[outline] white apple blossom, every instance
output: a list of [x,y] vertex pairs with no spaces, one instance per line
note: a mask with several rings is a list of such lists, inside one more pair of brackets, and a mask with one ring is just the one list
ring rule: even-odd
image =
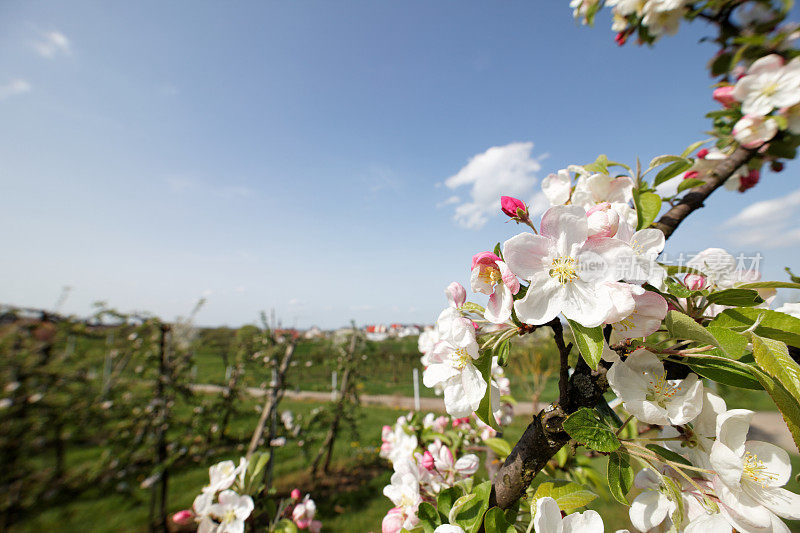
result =
[[464,529],[457,525],[449,524],[443,524],[436,527],[433,533],[465,533]]
[[640,531],[646,532],[656,527],[669,518],[679,505],[670,498],[670,493],[664,486],[658,473],[648,468],[638,471],[634,479],[634,486],[643,490],[632,502],[629,511],[630,520],[634,527]]
[[680,436],[682,440],[670,440],[664,441],[664,446],[689,460],[693,465],[706,469],[712,469],[709,457],[716,435],[717,418],[727,410],[725,401],[719,396],[706,390],[703,395],[703,406],[701,412],[692,422],[691,428],[685,428],[679,432],[674,426],[664,426],[659,437],[666,438],[675,438]]
[[459,283],[454,281],[444,290],[450,307],[459,308],[463,306],[466,300],[466,292],[463,286]]
[[223,490],[218,497],[218,503],[210,505],[208,510],[208,514],[203,517],[198,528],[198,533],[244,533],[245,522],[255,507],[252,498],[246,495],[242,496],[231,490]]
[[746,75],[737,82],[732,95],[742,104],[742,114],[747,115],[765,116],[776,108],[788,107],[800,103],[800,62],[796,59],[784,65],[784,59],[776,54],[770,54],[755,61],[749,68]]
[[491,252],[482,252],[474,256],[472,260],[471,279],[471,287],[473,291],[490,295],[484,314],[486,320],[498,324],[504,323],[510,319],[513,302],[513,296],[519,292],[520,284],[516,276],[501,259]]
[[646,337],[658,330],[668,311],[668,305],[665,299],[659,294],[654,292],[634,289],[635,285],[627,285],[631,288],[631,297],[634,303],[634,310],[627,315],[615,321],[608,320],[612,327],[611,341],[616,342],[622,339]]
[[536,500],[533,522],[535,533],[603,533],[604,525],[601,517],[596,511],[590,510],[580,513],[572,513],[562,518],[561,511],[556,501],[550,496]]
[[587,210],[597,204],[605,202],[614,203],[626,203],[632,199],[633,182],[631,178],[627,176],[613,177],[607,174],[598,173],[587,176],[580,174],[572,195],[572,204],[581,206]]
[[723,249],[719,248],[707,248],[696,255],[686,263],[687,267],[695,270],[705,275],[711,288],[716,289],[721,289],[732,288],[737,280],[736,277],[736,269],[737,265],[736,260],[733,256]]
[[426,387],[443,386],[445,406],[448,414],[458,417],[468,416],[478,408],[487,388],[487,383],[473,363],[479,358],[479,348],[475,336],[475,330],[471,321],[451,312],[446,309],[440,316],[437,326],[441,339],[435,346],[429,356],[430,365],[423,372],[423,382]]
[[703,514],[690,521],[684,529],[682,533],[732,533],[732,527],[730,523],[722,513],[712,513],[710,514]]
[[306,494],[305,498],[301,501],[297,503],[292,511],[292,520],[299,529],[309,529],[312,533],[321,529],[321,522],[314,520],[316,512],[316,503],[311,499],[309,494]]
[[749,149],[757,148],[774,138],[778,131],[778,126],[777,121],[773,118],[755,115],[744,115],[734,126],[732,132],[735,140],[743,147]]
[[717,420],[717,434],[710,456],[710,461],[717,475],[713,478],[713,485],[722,505],[721,509],[749,528],[774,528],[777,520],[775,515],[792,520],[800,519],[800,496],[782,488],[791,478],[791,464],[787,452],[771,443],[756,441],[745,441],[753,411],[739,409],[733,409],[719,416]]
[[662,231],[652,228],[646,228],[635,232],[634,226],[626,224],[620,224],[616,238],[628,244],[628,254],[624,261],[619,261],[618,265],[621,270],[618,275],[627,282],[639,284],[646,282],[657,288],[661,288],[667,271],[657,263],[657,258],[664,248],[665,244],[665,237]]
[[552,173],[543,179],[542,184],[542,188],[545,195],[551,205],[564,205],[569,201],[571,193],[572,179],[567,169],[561,169],[556,173]]
[[796,135],[800,135],[800,103],[795,105],[787,108],[783,108],[781,111],[782,115],[787,119],[787,128],[789,132]]
[[416,515],[418,507],[422,500],[420,493],[419,468],[411,461],[404,461],[400,463],[395,463],[395,471],[392,476],[390,482],[383,490],[383,494],[387,497],[394,503],[396,507],[402,509],[405,519],[402,526],[407,529],[413,528],[419,521]]
[[601,325],[611,309],[610,290],[605,283],[619,279],[616,275],[618,259],[628,253],[628,246],[616,239],[608,238],[588,239],[588,224],[584,209],[578,206],[553,206],[543,214],[539,236],[524,232],[504,242],[503,255],[510,269],[518,276],[530,282],[526,295],[514,303],[515,314],[523,322],[536,325],[546,323],[561,313],[568,318],[588,327]]
[[668,380],[662,362],[652,353],[644,349],[638,349],[628,356],[625,361],[618,361],[613,364],[607,375],[610,386],[622,401],[626,410],[642,422],[663,425],[681,425],[690,422],[700,413],[702,406],[703,385],[696,374],[689,374],[684,380]]
[[642,22],[648,29],[650,34],[657,37],[665,34],[670,35],[676,34],[679,28],[681,20],[687,11],[680,1],[672,0],[648,0],[644,8],[644,15]]
[[423,367],[426,367],[430,364],[429,359],[429,354],[439,340],[438,330],[435,328],[430,329],[425,329],[420,335],[418,339],[418,350],[422,353],[421,360]]

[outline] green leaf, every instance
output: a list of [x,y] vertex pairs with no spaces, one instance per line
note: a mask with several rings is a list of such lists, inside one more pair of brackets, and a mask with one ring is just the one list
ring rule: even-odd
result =
[[626,496],[633,485],[634,477],[634,470],[630,463],[630,457],[627,451],[620,449],[610,454],[607,469],[607,479],[612,496],[618,501],[625,505],[629,505]]
[[672,310],[667,313],[664,323],[671,335],[676,338],[694,341],[715,346],[727,354],[724,347],[719,342],[708,330],[699,324],[692,318],[685,314],[678,311]]
[[654,180],[654,187],[669,180],[688,170],[692,167],[693,163],[691,160],[685,159],[681,159],[676,161],[659,171]]
[[790,356],[786,345],[782,342],[752,334],[753,354],[756,362],[763,371],[780,382],[783,387],[800,403],[800,366]]
[[495,245],[493,253],[502,259],[502,252],[501,243],[499,242]]
[[497,507],[493,507],[487,511],[484,518],[484,528],[487,533],[515,533],[515,530],[512,524],[509,524],[502,510]]
[[298,529],[296,525],[290,520],[286,519],[281,519],[276,525],[274,529],[275,533],[298,533]]
[[507,366],[510,353],[510,339],[506,339],[497,346],[494,351],[495,351],[498,358],[498,365],[502,367]]
[[690,145],[682,152],[681,157],[686,158],[701,146],[709,142],[710,138],[706,140],[703,140],[695,142]]
[[751,307],[763,303],[764,301],[755,290],[738,288],[728,289],[712,293],[708,295],[707,299],[710,303],[727,306],[744,307]]
[[635,189],[633,193],[637,214],[637,230],[643,229],[649,227],[659,214],[662,203],[660,196],[658,194],[650,192],[640,193]]
[[443,523],[447,523],[449,519],[449,514],[454,502],[464,494],[460,487],[455,486],[446,489],[440,492],[437,498],[437,510]]
[[661,446],[654,444],[649,444],[645,447],[658,455],[666,459],[677,463],[686,465],[691,467],[691,463],[686,459],[680,455]]
[[425,533],[433,533],[436,528],[441,524],[441,519],[436,509],[429,502],[424,502],[419,505],[417,515],[420,520],[419,525]]
[[604,339],[601,325],[593,328],[587,328],[572,320],[567,320],[572,330],[575,342],[584,360],[591,369],[596,369],[602,356]]
[[530,501],[535,502],[538,498],[551,497],[556,501],[562,511],[567,512],[583,507],[587,505],[597,498],[597,494],[577,483],[565,481],[543,482],[537,487],[534,495]]
[[653,158],[649,164],[648,169],[649,170],[661,165],[678,161],[683,161],[684,159],[683,157],[672,155],[661,155]]
[[753,373],[768,393],[778,408],[793,438],[796,447],[800,450],[800,404],[795,397],[784,388],[779,382],[760,370],[753,368]]
[[748,337],[742,334],[726,328],[722,328],[717,326],[710,325],[706,327],[707,331],[713,335],[718,342],[724,349],[720,350],[713,350],[709,353],[718,353],[718,355],[727,356],[736,359],[741,358],[747,351]]
[[500,457],[503,458],[507,457],[511,452],[512,448],[509,442],[501,438],[496,437],[484,439],[485,444]]
[[753,332],[760,336],[778,340],[792,346],[800,347],[800,319],[784,313],[760,308],[737,308],[735,309],[728,309],[719,314],[711,323],[712,325],[730,329],[741,332],[751,327],[760,318],[759,324]]
[[[483,422],[497,431],[501,431],[494,416],[492,409],[491,395],[492,387],[488,385],[484,396],[480,403],[478,409],[474,412]],[[491,383],[492,354],[490,350],[482,350],[479,359],[475,360],[474,364],[476,368],[481,374],[487,384]]]
[[569,415],[563,423],[563,429],[574,439],[589,448],[602,452],[610,452],[614,451],[620,447],[620,442],[610,427],[603,423],[594,411],[584,407]]
[[753,377],[751,366],[740,362],[731,360],[727,361],[709,358],[697,359],[693,358],[687,365],[697,374],[710,380],[734,387],[755,390],[763,390],[763,387],[758,380]]
[[744,284],[737,286],[740,288],[748,289],[769,288],[783,288],[800,289],[800,283],[791,282],[769,281],[763,282],[755,282]]
[[700,179],[694,178],[688,178],[690,179],[685,179],[681,181],[677,188],[678,193],[682,192],[685,190],[689,189],[705,184],[705,181]]
[[669,278],[666,278],[664,281],[667,291],[674,296],[681,298],[688,298],[693,295],[693,291],[689,289],[681,283],[676,282]]
[[456,501],[450,511],[449,516],[449,523],[459,525],[464,529],[466,533],[477,533],[481,526],[484,514],[489,506],[489,500],[492,487],[491,481],[486,481],[474,487],[471,493],[463,496]]
[[461,309],[467,311],[471,311],[481,315],[485,314],[485,308],[473,302],[465,302]]

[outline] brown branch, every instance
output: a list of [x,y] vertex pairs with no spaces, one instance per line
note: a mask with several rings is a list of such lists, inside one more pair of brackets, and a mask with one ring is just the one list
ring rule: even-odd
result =
[[[559,404],[552,404],[536,415],[494,478],[491,504],[507,509],[513,506],[523,495],[534,478],[557,452],[569,441],[569,436],[562,430],[562,423],[566,416],[581,407],[594,407],[600,400],[608,385],[605,376],[605,370],[602,366],[595,372],[580,358],[575,371],[569,380],[565,396],[563,385],[565,370],[563,363],[560,378]],[[758,153],[758,149],[749,150],[739,147],[706,177],[702,178],[705,184],[695,187],[661,217],[653,226],[663,232],[666,238],[670,237],[685,218],[704,205],[704,201],[743,165],[747,163]],[[563,337],[558,334],[561,324],[553,326],[555,340],[563,361],[564,355]]]
[[727,158],[718,164],[716,168],[705,178],[701,178],[706,184],[693,188],[674,206],[663,215],[653,226],[663,232],[666,238],[669,238],[683,220],[696,210],[704,206],[704,201],[743,165],[747,164],[757,153],[757,149],[750,150],[739,147]]

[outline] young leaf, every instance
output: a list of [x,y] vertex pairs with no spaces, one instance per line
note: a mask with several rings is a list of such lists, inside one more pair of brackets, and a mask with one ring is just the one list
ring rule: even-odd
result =
[[651,192],[640,193],[634,189],[633,195],[637,213],[637,230],[643,229],[649,227],[659,214],[662,202],[659,195]]
[[677,188],[677,192],[679,193],[692,188],[705,184],[705,181],[695,178],[691,178],[689,179],[685,179],[681,181]]
[[484,514],[489,506],[489,500],[492,487],[491,481],[486,481],[474,487],[471,493],[461,497],[454,504],[449,513],[450,523],[458,525],[463,528],[466,533],[477,533],[482,523]]
[[571,320],[567,320],[573,332],[575,342],[584,360],[592,369],[596,369],[602,356],[604,339],[601,325],[594,328],[587,328]]
[[418,508],[417,515],[420,521],[418,526],[421,526],[424,533],[433,533],[436,528],[441,524],[441,519],[438,512],[433,506],[433,505],[427,502],[422,502]]
[[794,396],[790,393],[776,380],[758,369],[752,368],[753,373],[761,383],[772,399],[780,411],[798,449],[800,451],[800,405]]
[[751,366],[740,362],[731,360],[727,361],[715,359],[694,359],[686,364],[695,372],[701,376],[716,382],[735,387],[754,390],[763,390],[763,386],[753,375]]
[[500,457],[504,459],[506,457],[512,452],[512,448],[509,442],[504,439],[495,437],[491,438],[484,439],[485,444]]
[[760,336],[777,340],[793,346],[800,347],[800,319],[784,313],[760,308],[738,308],[734,309],[728,309],[719,314],[710,324],[740,332],[751,327],[759,319],[759,325],[755,328],[754,333]]
[[719,342],[708,330],[699,324],[691,317],[678,311],[672,310],[667,313],[664,323],[671,335],[676,338],[694,341],[715,346],[727,354],[724,347]]
[[492,379],[491,375],[492,357],[491,351],[487,350],[483,350],[478,359],[474,361],[475,366],[481,374],[488,386],[481,402],[475,413],[483,422],[499,432],[500,429],[493,413],[492,407],[491,394],[492,388],[490,384]]
[[688,170],[692,167],[693,163],[691,160],[685,159],[681,159],[672,163],[660,171],[658,173],[654,179],[654,187],[669,180]]
[[790,282],[768,281],[762,282],[755,282],[739,285],[738,288],[748,289],[769,288],[785,288],[800,289],[800,283]]
[[686,465],[691,467],[691,463],[688,460],[676,453],[661,446],[654,444],[649,444],[645,447],[654,452],[658,455],[666,459],[677,463]]
[[634,470],[630,463],[630,457],[627,451],[620,449],[610,454],[607,469],[607,479],[612,496],[618,501],[625,505],[629,505],[626,496],[633,485],[634,477]]
[[759,295],[757,291],[749,289],[736,288],[734,289],[727,289],[709,294],[707,298],[710,303],[727,306],[746,307],[751,307],[765,302]]
[[457,485],[446,489],[440,492],[437,498],[437,510],[440,515],[442,521],[446,523],[449,519],[449,514],[454,502],[463,495],[463,491]]
[[779,381],[788,392],[800,403],[800,366],[790,357],[786,344],[772,339],[764,338],[752,333],[753,354],[756,362],[763,371]]
[[603,423],[594,411],[584,407],[571,414],[563,423],[563,429],[574,439],[589,448],[602,452],[611,452],[617,450],[620,446],[620,442],[610,427]]
[[516,531],[512,525],[508,523],[502,510],[497,507],[493,507],[486,512],[484,519],[484,527],[486,532],[507,533],[514,533]]
[[537,487],[534,496],[530,499],[533,501],[545,497],[551,497],[556,501],[562,511],[567,512],[583,507],[587,505],[597,498],[596,494],[578,483],[558,481],[556,482],[546,482],[542,483]]

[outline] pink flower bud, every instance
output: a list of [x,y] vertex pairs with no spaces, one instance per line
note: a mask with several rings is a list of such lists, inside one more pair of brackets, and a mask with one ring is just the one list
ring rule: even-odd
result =
[[594,206],[587,211],[587,217],[589,233],[589,237],[613,237],[617,232],[619,225],[619,214],[611,208],[611,204],[607,202],[603,202]]
[[292,500],[299,500],[301,497],[301,491],[298,489],[296,488],[292,490],[290,495]]
[[423,454],[422,460],[420,465],[427,470],[433,470],[434,466],[434,457],[430,452],[426,450]]
[[736,102],[736,100],[733,95],[734,87],[732,86],[723,86],[715,89],[712,94],[713,99],[717,101],[725,107],[728,108],[732,107]]
[[501,196],[501,208],[503,212],[513,220],[522,221],[527,221],[529,216],[528,209],[525,203],[518,199],[507,196]]
[[684,278],[684,285],[690,290],[694,291],[698,291],[704,289],[707,285],[707,279],[705,276],[698,274],[687,274]]
[[192,523],[194,518],[194,513],[190,510],[183,510],[173,513],[172,520],[175,524],[183,526],[184,525],[188,525]]
[[405,519],[403,508],[396,507],[389,510],[387,514],[382,521],[381,530],[382,533],[398,533],[402,530]]
[[772,161],[770,165],[770,167],[772,171],[777,173],[781,172],[784,168],[784,166],[783,162],[777,161]]
[[697,152],[697,158],[701,159],[705,159],[705,157],[709,154],[709,150],[705,148],[703,148]]
[[466,292],[463,286],[457,282],[453,282],[445,289],[445,293],[449,302],[450,302],[451,307],[459,308],[463,306],[466,300]]
[[696,171],[689,171],[684,174],[683,179],[685,180],[698,178],[700,172]]
[[623,46],[626,42],[628,37],[627,33],[628,32],[622,31],[618,33],[617,34],[614,39],[616,44],[619,46]]
[[756,169],[755,170],[751,170],[747,176],[743,176],[740,181],[739,192],[744,192],[749,189],[755,186],[759,182],[760,178],[760,171]]

